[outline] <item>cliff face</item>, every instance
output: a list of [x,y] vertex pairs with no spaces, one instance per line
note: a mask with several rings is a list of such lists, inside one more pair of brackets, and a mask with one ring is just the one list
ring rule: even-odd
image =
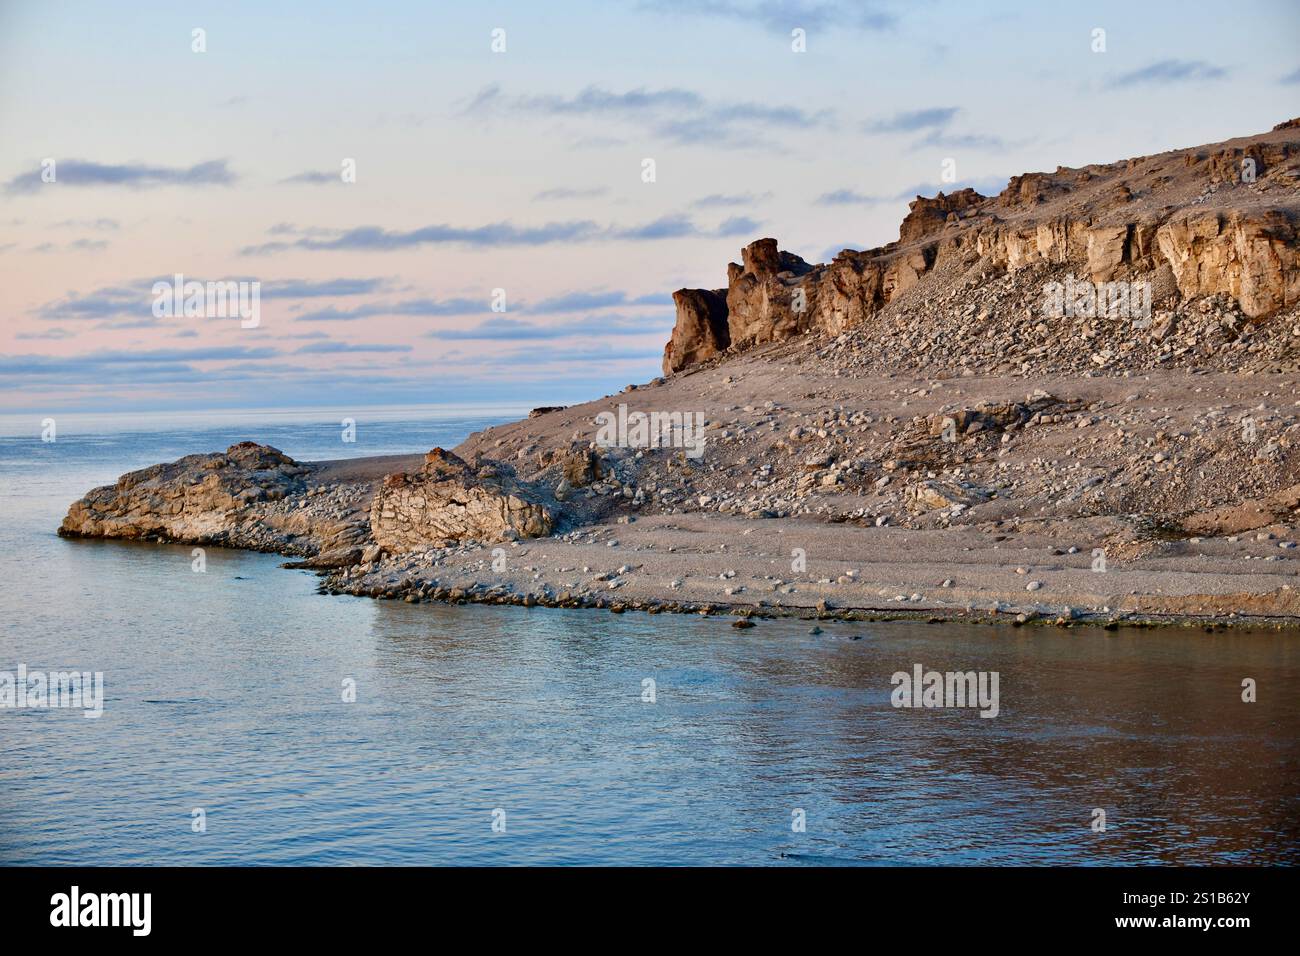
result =
[[[1158,287],[1171,275],[1173,295],[1184,301],[1211,295],[1229,296],[1246,317],[1259,320],[1300,303],[1300,121],[1292,120],[1263,135],[1103,165],[1018,176],[996,197],[985,197],[971,189],[913,200],[896,242],[866,252],[844,250],[829,264],[811,265],[765,237],[743,248],[741,263],[730,263],[726,293],[684,289],[676,293],[677,322],[662,363],[666,375],[719,355],[812,332],[833,335],[864,325],[904,293],[916,287],[925,295],[936,273],[960,271],[987,285],[1029,270],[1020,285],[1053,279],[1036,266],[1103,284],[1118,280],[1149,281]],[[1019,307],[1031,288],[1013,289]],[[989,315],[996,321],[1000,303],[994,301]]]
[[731,342],[728,321],[727,290],[699,290],[683,289],[673,294],[677,312],[677,321],[672,337],[665,347],[664,367],[666,374],[669,370],[670,355],[679,368],[705,361],[726,351]]

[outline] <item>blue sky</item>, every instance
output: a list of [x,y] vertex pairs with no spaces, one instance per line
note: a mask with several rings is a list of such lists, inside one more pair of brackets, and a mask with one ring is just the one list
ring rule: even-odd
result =
[[[959,182],[995,192],[1010,174],[1117,159],[1258,132],[1300,112],[1300,4],[1276,2],[1236,9],[1207,3],[1096,4],[759,2],[443,3],[19,3],[0,5],[0,255],[6,282],[0,364],[4,411],[163,409],[429,401],[572,402],[653,377],[673,320],[670,292],[682,286],[720,287],[742,244],[767,235],[810,260],[893,240],[910,197],[939,190],[942,160],[955,160]],[[182,272],[188,278],[261,282],[260,325],[243,329],[237,318],[156,317],[151,310],[153,281]],[[793,29],[806,31],[806,53],[791,50]],[[42,182],[43,160],[56,160],[56,181]],[[339,170],[353,159],[357,181],[344,184]],[[193,51],[193,30],[205,30],[206,51]],[[1092,52],[1096,28],[1105,30],[1105,53]],[[491,50],[496,29],[505,30],[505,52]],[[654,159],[655,181],[643,181],[643,160]]]

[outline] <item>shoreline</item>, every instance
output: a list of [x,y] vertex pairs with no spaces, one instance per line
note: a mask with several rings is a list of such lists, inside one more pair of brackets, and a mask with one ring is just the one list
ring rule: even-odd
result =
[[[1293,571],[1234,573],[1228,567],[1236,556],[1219,543],[1208,543],[1208,554],[1172,555],[1178,544],[1158,545],[1152,554],[1092,572],[1087,552],[1056,547],[1040,534],[1008,535],[995,547],[974,551],[969,543],[988,534],[978,528],[924,532],[895,528],[860,528],[780,518],[757,522],[699,514],[645,517],[623,524],[589,526],[562,536],[444,549],[419,556],[322,571],[318,592],[422,603],[478,603],[662,613],[693,613],[747,620],[797,618],[812,621],[913,621],[1076,626],[1300,627],[1300,598]],[[770,543],[782,539],[809,544],[806,573],[792,573]],[[856,538],[856,562],[816,554],[836,555],[835,543]],[[900,561],[900,550],[919,545],[928,557]],[[1238,542],[1241,551],[1256,549],[1264,542]],[[286,567],[311,569],[309,562],[287,562]],[[1142,591],[1132,586],[1143,581],[1157,584]]]
[[[557,606],[717,610],[728,615],[1016,621],[1086,624],[1258,625],[1300,628],[1300,489],[1288,451],[1300,426],[1296,375],[1257,375],[1250,380],[1175,372],[1079,379],[865,377],[854,388],[833,370],[803,368],[793,389],[779,357],[748,355],[590,402],[483,429],[447,453],[299,462],[251,442],[134,472],[74,503],[59,533],[236,547],[295,558],[291,566],[321,571],[324,591]],[[706,456],[694,461],[670,450],[590,449],[596,415],[622,401],[642,410],[697,409],[708,417]],[[545,508],[553,523],[535,537],[518,534],[506,524],[462,526],[455,540],[433,540],[467,494],[498,505],[517,493]],[[951,407],[1013,408],[1039,382],[1054,403],[1021,423],[996,421],[953,444],[929,436],[925,424]],[[438,509],[416,535],[386,546],[370,514],[394,490],[438,499]],[[1244,447],[1234,422],[1248,408],[1260,422],[1258,444]],[[448,479],[427,477],[428,459],[465,467]],[[1272,445],[1285,457],[1245,457]],[[1105,554],[1105,573],[1091,570],[1098,550]],[[794,549],[800,549],[807,566],[796,571]]]

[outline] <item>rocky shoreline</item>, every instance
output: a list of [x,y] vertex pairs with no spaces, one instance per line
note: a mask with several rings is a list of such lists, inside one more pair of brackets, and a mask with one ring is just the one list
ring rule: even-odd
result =
[[[455,449],[384,458],[303,463],[252,441],[134,472],[74,503],[58,532],[63,536],[153,539],[277,552],[322,575],[321,592],[395,599],[730,615],[743,627],[765,617],[862,620],[898,618],[1060,624],[1300,624],[1300,152],[1300,124],[1292,120],[1261,136],[1100,166],[1017,177],[998,198],[966,192],[915,202],[895,244],[813,267],[764,238],[745,247],[723,290],[680,290],[662,378],[579,406],[537,408],[528,418],[477,432]],[[1076,279],[1142,286],[1152,308],[1145,318],[1082,308],[1054,316],[1043,307],[1045,291]],[[682,444],[686,422],[700,426],[703,445]]]
[[[554,522],[549,535],[525,536],[509,525],[509,495],[520,493],[518,469],[499,460],[472,468],[484,448],[552,447],[579,421],[590,421],[619,396],[486,430],[450,452],[422,456],[297,463],[266,447],[245,445],[130,476],[74,505],[60,532],[67,536],[144,538],[280,552],[322,575],[320,591],[389,599],[718,614],[753,620],[778,616],[848,620],[907,619],[1080,624],[1159,623],[1300,625],[1300,479],[1287,468],[1297,429],[1296,376],[1264,376],[1245,388],[1233,378],[1174,374],[1093,379],[1067,399],[1001,400],[1024,380],[963,380],[933,387],[935,382],[883,378],[866,390],[895,411],[872,408],[873,425],[818,427],[798,457],[769,452],[805,422],[818,401],[793,398],[776,413],[748,400],[749,389],[767,395],[785,375],[767,356],[756,355],[638,390],[641,407],[679,404],[678,388],[721,395],[704,406],[716,438],[699,464],[668,448],[624,455],[621,448],[560,456],[524,491]],[[979,429],[954,445],[925,440],[971,462],[942,469],[900,456],[900,413],[919,431],[946,403],[948,387],[991,397],[965,424]],[[457,521],[476,527],[458,540],[429,533],[425,546],[407,547],[408,535],[378,543],[393,485],[423,499],[407,521],[426,521],[445,536]],[[866,466],[826,483],[837,467],[822,449],[852,434],[869,444]],[[1247,458],[1234,422],[1237,408],[1258,414],[1257,454],[1276,441],[1278,452]],[[207,496],[213,470],[250,487],[223,486],[218,498]],[[800,381],[835,388],[834,369],[824,368]],[[750,482],[771,483],[739,498],[733,487],[741,471]],[[1226,423],[1199,436],[1194,448],[1187,422]],[[1221,487],[1243,489],[1234,505],[1219,505]],[[1172,486],[1184,467],[1195,467],[1200,481]],[[1258,408],[1263,394],[1288,399],[1267,411]],[[470,511],[471,487],[485,507]]]
[[[634,536],[625,525],[584,529],[582,540],[538,539],[498,551],[483,545],[450,550],[404,565],[334,570],[321,583],[317,592],[421,603],[487,604],[729,616],[739,628],[769,618],[852,621],[910,620],[1053,626],[1199,626],[1208,630],[1230,626],[1300,626],[1300,597],[1293,569],[1277,570],[1267,582],[1257,577],[1245,580],[1231,568],[1235,549],[1212,546],[1188,560],[1132,563],[1098,589],[1087,580],[1093,572],[1086,554],[1043,544],[1039,535],[1028,534],[1007,548],[1007,554],[1025,563],[1000,565],[996,560],[962,564],[940,560],[959,548],[951,532],[939,532],[932,542],[907,540],[905,532],[891,535],[901,547],[921,545],[928,557],[900,565],[889,541],[875,541],[881,553],[853,561],[819,562],[811,575],[770,573],[771,553],[729,547],[725,569],[716,574],[695,555],[679,558],[673,540],[702,534],[733,541],[737,529],[713,516],[693,527],[654,522]],[[809,531],[778,521],[763,531],[783,536]],[[1160,582],[1147,593],[1126,587],[1149,576]],[[1200,584],[1219,585],[1219,593],[1195,593]],[[1040,585],[1032,600],[1024,592],[1033,582]],[[1239,551],[1263,550],[1246,542]],[[617,569],[597,571],[618,561]],[[503,570],[491,572],[495,560]],[[582,559],[599,563],[578,566]]]

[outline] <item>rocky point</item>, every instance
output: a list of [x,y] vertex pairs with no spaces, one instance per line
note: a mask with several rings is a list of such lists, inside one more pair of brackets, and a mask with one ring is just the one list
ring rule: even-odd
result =
[[[997,197],[965,189],[914,201],[894,243],[812,265],[768,237],[749,243],[726,269],[726,289],[680,289],[662,377],[582,405],[537,407],[527,418],[475,432],[455,449],[383,459],[298,463],[272,448],[248,443],[132,473],[72,505],[60,534],[221,544],[294,554],[322,573],[321,591],[395,598],[817,617],[894,616],[1058,622],[1141,620],[1300,622],[1300,234],[1300,122],[1290,121],[1265,134],[1111,163],[1014,177]],[[598,415],[620,411],[703,416],[706,444],[700,457],[672,447],[609,447],[597,441]]]

